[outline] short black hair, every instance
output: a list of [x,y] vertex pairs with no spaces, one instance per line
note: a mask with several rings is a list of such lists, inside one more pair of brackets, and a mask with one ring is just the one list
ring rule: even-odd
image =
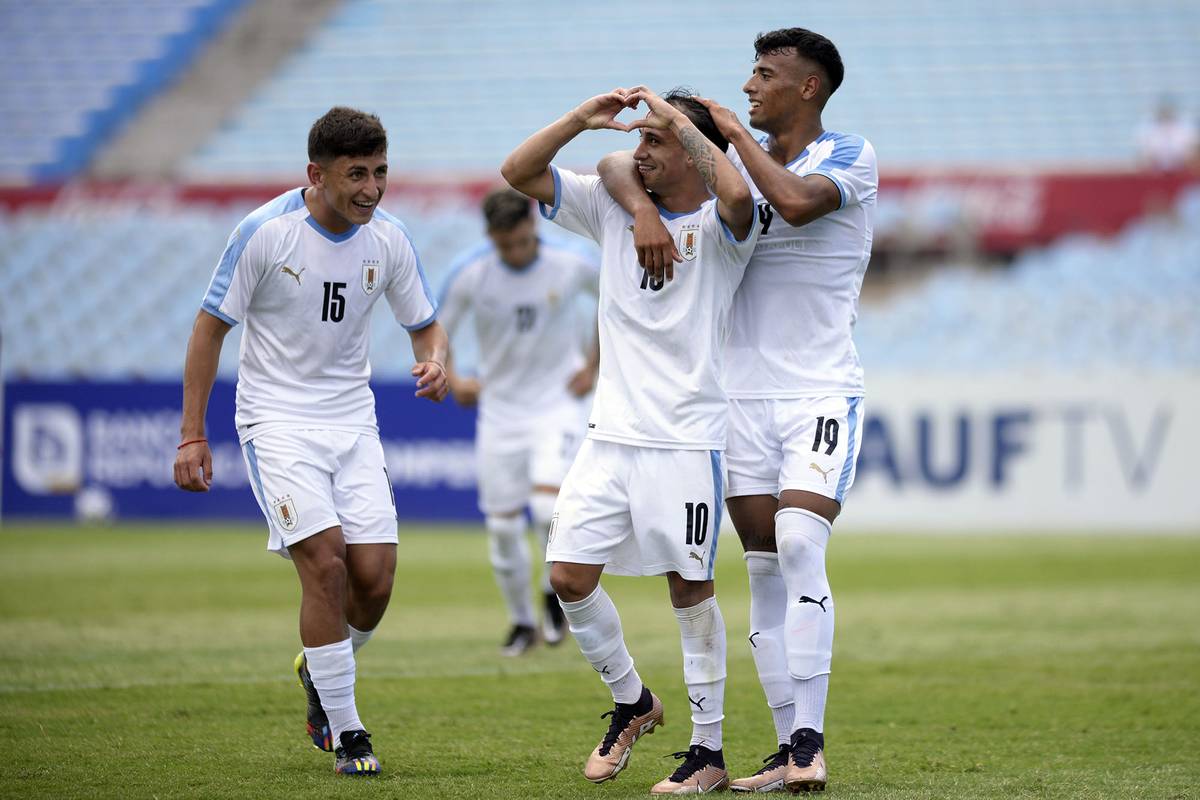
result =
[[814,62],[824,71],[829,81],[829,94],[832,95],[842,83],[844,76],[844,66],[837,48],[828,38],[812,31],[796,27],[776,30],[759,34],[754,43],[756,58],[760,58],[765,54],[773,54],[790,49],[794,49],[798,56]]
[[697,129],[718,147],[723,153],[728,150],[729,142],[719,131],[708,108],[698,101],[694,92],[684,87],[676,87],[662,96],[664,100],[685,114]]
[[509,231],[525,220],[532,218],[532,204],[528,197],[510,188],[499,188],[488,193],[481,204],[488,231]]
[[355,157],[372,156],[387,150],[387,136],[379,118],[375,115],[347,107],[335,106],[315,121],[310,130],[308,140],[308,159],[315,163],[330,161],[342,156]]

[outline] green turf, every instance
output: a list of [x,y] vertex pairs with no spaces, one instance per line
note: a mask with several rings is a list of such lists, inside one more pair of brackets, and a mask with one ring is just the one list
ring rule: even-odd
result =
[[[572,643],[513,661],[496,655],[504,621],[481,536],[453,528],[404,534],[393,607],[360,661],[359,704],[386,773],[375,780],[336,778],[330,756],[308,747],[303,728],[303,696],[288,670],[296,650],[297,585],[289,564],[265,553],[261,529],[69,529],[9,526],[0,533],[0,794],[16,798],[641,797],[676,764],[664,756],[688,745],[688,703],[681,686],[678,635],[662,579],[608,579],[640,672],[666,703],[667,726],[638,745],[630,766],[615,783],[592,787],[580,775],[581,764],[605,728],[606,692]],[[828,798],[1200,798],[1200,537],[931,537],[838,535],[829,565],[838,603],[837,650],[826,729],[832,778]],[[718,594],[730,631],[725,755],[734,775],[751,772],[773,747],[773,733],[746,643],[747,583],[734,536],[726,536],[718,566]]]

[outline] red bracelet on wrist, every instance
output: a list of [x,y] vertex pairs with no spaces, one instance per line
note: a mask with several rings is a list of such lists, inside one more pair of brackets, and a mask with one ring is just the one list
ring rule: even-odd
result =
[[197,439],[189,440],[181,443],[177,446],[177,450],[179,450],[186,446],[196,443],[206,442],[209,441],[205,438],[199,438]]

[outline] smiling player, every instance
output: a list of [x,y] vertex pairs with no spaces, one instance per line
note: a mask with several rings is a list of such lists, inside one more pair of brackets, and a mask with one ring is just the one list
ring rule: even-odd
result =
[[308,695],[308,732],[317,748],[334,751],[337,774],[373,774],[381,769],[355,704],[356,651],[370,638],[390,599],[396,562],[396,511],[378,433],[368,360],[369,322],[374,303],[385,296],[398,322],[409,331],[416,360],[417,396],[440,402],[446,394],[447,335],[434,319],[436,308],[408,233],[396,218],[378,208],[387,183],[387,137],[377,116],[338,106],[313,123],[308,139],[308,186],[289,191],[249,214],[231,235],[196,318],[187,351],[181,435],[174,470],[175,483],[186,491],[207,492],[212,478],[212,457],[205,436],[205,413],[225,335],[235,324],[246,323],[240,351],[235,419],[253,491],[269,527],[268,549],[293,560],[301,584],[300,633],[304,648],[295,666]]

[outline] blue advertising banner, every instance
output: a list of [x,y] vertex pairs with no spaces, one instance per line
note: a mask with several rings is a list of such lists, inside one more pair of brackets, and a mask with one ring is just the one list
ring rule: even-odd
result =
[[[217,382],[208,409],[207,429],[214,460],[214,477],[210,493],[196,494],[180,491],[173,484],[172,467],[178,440],[182,387],[176,383],[50,383],[10,382],[5,384],[3,435],[4,444],[2,514],[23,517],[117,516],[123,518],[194,518],[262,520],[252,493],[234,425],[234,383]],[[381,437],[401,519],[477,519],[473,411],[460,408],[450,401],[440,404],[414,398],[412,383],[374,383]]]

